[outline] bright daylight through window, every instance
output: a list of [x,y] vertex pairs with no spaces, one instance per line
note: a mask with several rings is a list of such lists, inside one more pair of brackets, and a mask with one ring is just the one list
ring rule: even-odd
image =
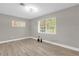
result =
[[11,25],[12,23],[12,27],[25,27],[26,23],[23,21],[18,21],[12,20]]
[[38,33],[43,33],[52,34],[56,34],[56,18],[54,17],[55,18],[50,18],[43,20],[38,21]]

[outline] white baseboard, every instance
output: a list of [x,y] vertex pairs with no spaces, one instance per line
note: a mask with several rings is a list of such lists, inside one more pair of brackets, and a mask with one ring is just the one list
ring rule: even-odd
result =
[[6,43],[14,41],[26,39],[31,38],[29,37],[24,37],[22,38],[18,38],[9,40],[3,41],[0,42],[0,44]]
[[[78,51],[79,53],[79,48],[77,48],[66,45],[58,43],[45,40],[42,41],[55,45],[59,46],[70,49],[76,51]],[[1,41],[0,44],[6,43],[14,41],[26,39],[31,38],[36,40],[38,38],[34,37],[24,37],[22,38],[18,38],[5,41]]]
[[54,42],[50,42],[50,41],[45,40],[43,41],[51,44],[52,44],[63,47],[69,49],[74,50],[79,52],[79,48],[77,48],[66,45]]
[[[77,48],[70,46],[58,43],[45,40],[42,41],[55,45],[63,47],[69,49],[76,51],[78,51],[79,53],[79,48]],[[38,38],[33,37],[32,38],[36,40]]]

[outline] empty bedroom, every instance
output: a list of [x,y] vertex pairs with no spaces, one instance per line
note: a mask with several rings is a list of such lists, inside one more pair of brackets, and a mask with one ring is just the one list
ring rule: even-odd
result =
[[0,3],[0,56],[79,56],[79,4],[77,3]]

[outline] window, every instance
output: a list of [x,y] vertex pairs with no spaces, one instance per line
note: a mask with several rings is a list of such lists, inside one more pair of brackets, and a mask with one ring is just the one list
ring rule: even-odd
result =
[[18,21],[12,20],[12,27],[25,27],[25,24],[27,24],[23,21]]
[[56,18],[48,18],[50,19],[42,20],[38,21],[38,33],[45,33],[56,34]]

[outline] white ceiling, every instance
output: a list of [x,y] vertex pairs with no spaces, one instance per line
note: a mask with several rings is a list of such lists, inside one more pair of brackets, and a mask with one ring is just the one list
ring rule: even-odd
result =
[[39,10],[39,12],[35,13],[29,13],[25,10],[23,6],[22,6],[18,3],[0,3],[0,13],[3,14],[14,16],[23,18],[30,19],[38,17],[43,15],[48,14],[52,12],[54,12],[67,8],[77,5],[75,2],[75,4],[73,3],[24,3],[27,5],[31,5],[36,6]]

